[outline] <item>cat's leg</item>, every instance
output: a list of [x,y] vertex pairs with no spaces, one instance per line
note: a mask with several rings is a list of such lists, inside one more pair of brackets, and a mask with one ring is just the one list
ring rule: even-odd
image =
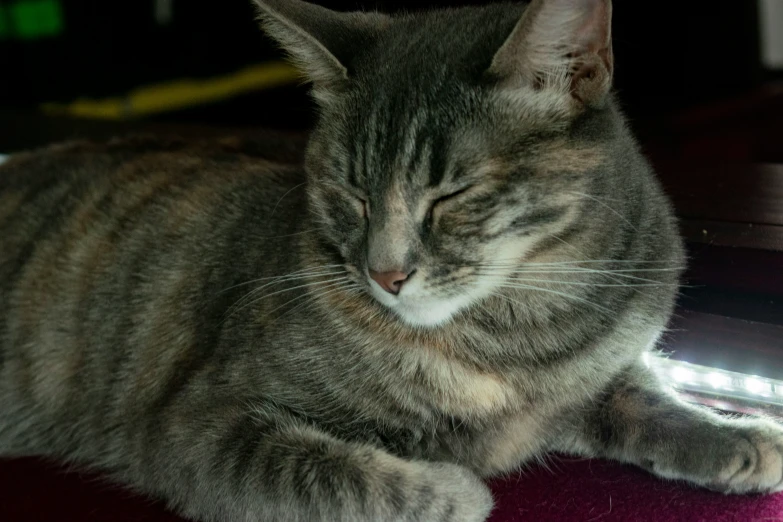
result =
[[250,521],[323,522],[480,522],[485,520],[493,504],[488,488],[469,469],[452,464],[403,460],[371,445],[341,441],[311,426],[279,413],[257,412],[228,416],[224,410],[211,417],[203,415],[179,420],[168,419],[170,428],[164,428],[163,437],[150,444],[146,460],[155,462],[132,481],[150,491],[166,498],[176,510],[195,520],[229,522]]
[[663,387],[652,373],[641,363],[627,370],[599,399],[594,406],[576,416],[565,429],[557,449],[590,456],[601,456],[639,465],[664,478],[686,480],[701,486],[729,493],[773,492],[783,490],[783,427],[768,420],[757,418],[726,418],[706,409],[685,403]]

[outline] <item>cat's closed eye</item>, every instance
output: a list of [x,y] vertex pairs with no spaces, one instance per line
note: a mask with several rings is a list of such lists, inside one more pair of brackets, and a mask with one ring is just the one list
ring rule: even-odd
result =
[[350,198],[357,213],[359,215],[364,219],[368,219],[370,216],[370,207],[369,202],[367,197],[362,194],[358,194],[354,191],[350,191]]
[[443,212],[443,210],[447,203],[452,202],[472,189],[474,186],[468,186],[439,197],[432,202],[427,214],[427,223],[431,226],[437,223]]

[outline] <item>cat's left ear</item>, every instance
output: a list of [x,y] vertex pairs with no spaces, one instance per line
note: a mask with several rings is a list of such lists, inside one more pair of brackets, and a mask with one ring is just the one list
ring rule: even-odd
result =
[[533,0],[525,10],[515,29],[495,56],[488,72],[504,86],[517,87],[524,85],[539,90],[549,89],[568,97],[576,108],[602,105],[611,89],[614,65],[611,32],[612,5],[611,0]]
[[324,104],[349,85],[352,61],[356,51],[366,47],[391,20],[388,16],[377,13],[341,13],[300,0],[253,0],[258,9],[262,26],[270,36],[276,40],[291,57],[294,63],[314,85],[313,96]]

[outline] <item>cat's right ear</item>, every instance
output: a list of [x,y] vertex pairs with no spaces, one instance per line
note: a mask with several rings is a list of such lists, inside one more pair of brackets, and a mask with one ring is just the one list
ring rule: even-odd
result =
[[339,13],[320,6],[299,0],[253,0],[258,8],[260,21],[265,30],[290,56],[293,62],[313,85],[313,95],[320,103],[326,103],[350,85],[351,65],[355,52],[369,44],[390,21],[388,16],[377,13]]
[[577,112],[586,106],[599,106],[603,104],[611,88],[613,73],[613,59],[611,30],[612,0],[533,0],[525,10],[522,17],[509,37],[495,56],[488,73],[506,87],[517,88],[523,85],[552,95],[568,102]]

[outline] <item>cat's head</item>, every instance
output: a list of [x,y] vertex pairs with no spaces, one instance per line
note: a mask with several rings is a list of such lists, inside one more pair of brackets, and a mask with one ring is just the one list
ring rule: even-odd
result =
[[494,293],[504,278],[540,243],[567,227],[576,218],[575,201],[586,176],[602,162],[601,146],[574,135],[574,126],[589,127],[591,117],[607,110],[613,67],[610,30],[611,0],[535,0],[529,5],[502,4],[392,17],[377,13],[339,13],[298,0],[257,0],[265,29],[286,49],[314,85],[313,92],[321,114],[306,157],[309,199],[324,247],[373,297],[409,325],[432,327],[446,323],[460,311]]

